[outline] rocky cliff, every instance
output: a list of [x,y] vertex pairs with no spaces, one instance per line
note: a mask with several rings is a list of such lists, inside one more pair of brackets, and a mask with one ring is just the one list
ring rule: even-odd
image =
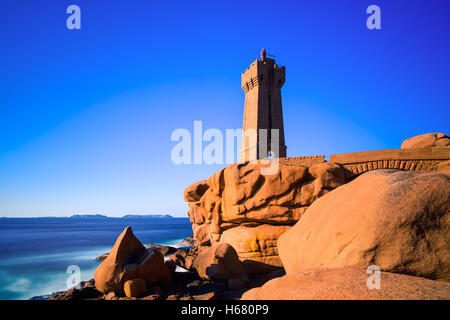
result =
[[261,175],[262,164],[243,163],[230,165],[212,176],[207,180],[198,182],[192,185],[185,190],[184,196],[189,206],[188,214],[193,225],[194,238],[198,246],[207,246],[216,242],[226,242],[233,246],[249,272],[257,272],[269,266],[281,266],[276,244],[278,237],[298,221],[308,207],[317,199],[337,187],[345,183],[343,170],[338,164],[328,163],[317,164],[309,167],[292,166],[280,164],[278,173],[271,175]]
[[[442,133],[433,133],[407,139],[402,145],[402,149],[397,149],[368,152],[362,154],[335,155],[331,158],[343,159],[343,164],[335,162],[326,162],[303,166],[294,161],[290,163],[289,158],[281,159],[277,173],[265,176],[261,171],[264,166],[260,163],[239,163],[233,164],[212,175],[209,179],[198,182],[186,188],[184,195],[189,207],[188,213],[192,225],[196,246],[209,246],[217,242],[223,242],[233,245],[248,273],[256,273],[283,266],[278,253],[277,241],[279,237],[293,226],[316,200],[333,190],[351,181],[366,171],[389,168],[411,171],[447,170],[450,157],[449,136]],[[364,194],[369,198],[373,195],[373,190]],[[434,165],[420,165],[431,161]],[[360,190],[355,186],[354,194]],[[348,193],[349,202],[353,196]],[[303,255],[309,255],[306,250]],[[351,172],[348,168],[355,168]]]

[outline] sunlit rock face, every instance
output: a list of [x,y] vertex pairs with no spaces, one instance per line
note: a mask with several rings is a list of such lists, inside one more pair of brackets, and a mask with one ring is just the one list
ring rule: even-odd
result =
[[443,133],[428,133],[406,139],[401,145],[401,149],[423,148],[434,147],[450,147],[450,136]]
[[195,183],[186,189],[184,195],[189,207],[188,213],[193,226],[194,238],[198,246],[208,246],[217,242],[224,242],[233,246],[249,272],[256,272],[263,271],[268,267],[277,267],[281,266],[276,243],[279,236],[297,222],[308,207],[317,199],[344,183],[344,172],[340,165],[331,163],[321,163],[307,167],[279,164],[279,169],[273,174],[263,174],[266,167],[261,162],[256,164],[250,163],[239,163],[233,164],[212,175],[209,179]]
[[300,222],[281,235],[278,241],[278,251],[287,275],[313,268],[366,268],[374,264],[384,271],[413,275],[434,280],[450,281],[450,255],[449,251],[450,237],[450,171],[419,172],[385,169],[365,173],[354,180],[332,191],[316,201],[307,209]]
[[124,294],[124,285],[128,280],[135,279],[140,279],[145,282],[147,287],[149,288],[155,285],[167,285],[171,279],[171,274],[164,262],[164,257],[160,250],[156,249],[150,253],[135,236],[131,227],[126,227],[116,240],[114,246],[109,254],[106,258],[97,268],[94,274],[95,287],[99,291],[105,294],[112,293],[119,295]]

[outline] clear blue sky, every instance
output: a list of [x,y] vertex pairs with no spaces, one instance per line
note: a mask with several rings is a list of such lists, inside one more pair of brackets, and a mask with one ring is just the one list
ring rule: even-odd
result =
[[[207,177],[223,166],[217,165],[173,165],[169,155],[175,143],[169,140],[175,128],[192,129],[194,120],[202,120],[204,128],[238,128],[242,126],[244,94],[240,88],[240,75],[258,55],[263,45],[286,69],[286,82],[282,90],[286,141],[289,156],[342,153],[377,149],[398,148],[405,138],[428,132],[449,132],[450,70],[450,1],[372,0],[223,1],[53,0],[30,1],[14,0],[0,2],[0,216],[70,215],[80,213],[95,213],[111,215],[164,213],[185,216],[184,188],[194,182]],[[75,3],[81,7],[82,30],[67,30],[66,25],[66,7]],[[365,9],[373,3],[381,7],[382,30],[367,30]]]

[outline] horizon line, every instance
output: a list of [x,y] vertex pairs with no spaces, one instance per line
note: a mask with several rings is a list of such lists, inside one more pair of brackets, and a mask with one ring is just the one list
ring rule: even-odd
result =
[[121,216],[110,216],[98,214],[73,214],[75,215],[67,216],[0,216],[0,219],[20,219],[25,218],[23,219],[30,218],[100,218],[98,219],[105,218],[125,218],[129,217],[144,218],[189,218],[187,215],[186,217],[180,216],[174,216],[167,214],[128,214]]

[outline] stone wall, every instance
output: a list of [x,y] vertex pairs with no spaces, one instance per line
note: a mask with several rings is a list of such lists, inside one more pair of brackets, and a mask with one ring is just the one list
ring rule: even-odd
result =
[[429,148],[399,149],[390,149],[340,154],[330,156],[330,162],[340,163],[345,169],[345,173],[347,181],[362,173],[373,170],[382,169],[395,169],[407,171],[429,171],[442,170],[446,168],[450,168],[450,147],[431,147]]
[[279,161],[281,164],[295,166],[304,166],[308,167],[317,164],[325,162],[325,156],[323,155],[317,155],[315,156],[307,156],[291,157],[279,158]]

